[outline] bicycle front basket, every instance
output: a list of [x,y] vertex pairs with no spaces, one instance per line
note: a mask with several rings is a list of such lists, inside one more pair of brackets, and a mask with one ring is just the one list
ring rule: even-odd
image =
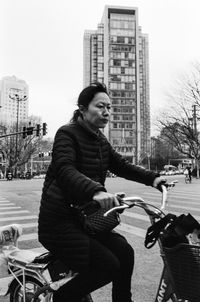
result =
[[174,289],[176,294],[179,299],[188,300],[192,302],[200,302],[200,246],[182,243],[172,248],[167,248],[163,247],[164,259],[165,259],[171,274],[172,280],[174,284]]

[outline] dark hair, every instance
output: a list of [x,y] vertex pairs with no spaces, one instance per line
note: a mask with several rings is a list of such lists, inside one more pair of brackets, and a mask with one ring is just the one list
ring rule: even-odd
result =
[[[98,82],[94,82],[96,83],[91,83],[90,85],[83,89],[79,95],[77,104],[79,108],[80,104],[81,105],[87,108],[89,104],[97,93],[102,92],[107,94],[108,96],[109,94],[107,88],[105,84]],[[76,122],[79,116],[81,116],[81,113],[79,109],[76,109],[73,114],[72,118],[71,118],[70,122]]]

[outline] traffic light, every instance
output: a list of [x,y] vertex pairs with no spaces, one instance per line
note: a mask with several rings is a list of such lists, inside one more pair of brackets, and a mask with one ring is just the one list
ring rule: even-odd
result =
[[33,131],[34,127],[27,127],[27,135],[32,135],[33,133]]
[[42,132],[43,130],[43,135],[46,135],[47,133],[47,123],[43,123]]
[[40,124],[37,124],[36,127],[36,136],[40,136],[40,131],[41,127],[40,129]]
[[23,131],[22,135],[23,139],[25,139],[27,135],[27,131],[25,126],[23,127]]

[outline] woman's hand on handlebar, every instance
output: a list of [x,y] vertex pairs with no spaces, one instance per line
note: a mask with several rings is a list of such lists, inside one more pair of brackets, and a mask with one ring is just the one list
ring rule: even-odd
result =
[[93,197],[93,200],[99,203],[101,207],[102,208],[106,208],[104,209],[108,210],[112,208],[120,205],[117,196],[114,194],[113,194],[106,192],[100,191],[96,193],[95,193]]
[[162,186],[166,184],[167,182],[167,180],[165,178],[161,177],[157,177],[154,179],[153,186],[154,187],[160,191],[161,192],[163,192]]

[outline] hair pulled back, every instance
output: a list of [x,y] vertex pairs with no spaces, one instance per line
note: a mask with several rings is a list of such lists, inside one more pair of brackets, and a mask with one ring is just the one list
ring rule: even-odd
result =
[[[90,85],[83,89],[79,95],[77,105],[79,106],[77,107],[83,106],[86,108],[87,108],[89,104],[97,93],[102,92],[107,94],[109,96],[107,88],[105,84],[98,82],[94,82],[96,83],[91,83]],[[81,113],[79,109],[76,109],[73,114],[72,118],[71,118],[70,122],[76,122],[79,116],[81,116]]]

